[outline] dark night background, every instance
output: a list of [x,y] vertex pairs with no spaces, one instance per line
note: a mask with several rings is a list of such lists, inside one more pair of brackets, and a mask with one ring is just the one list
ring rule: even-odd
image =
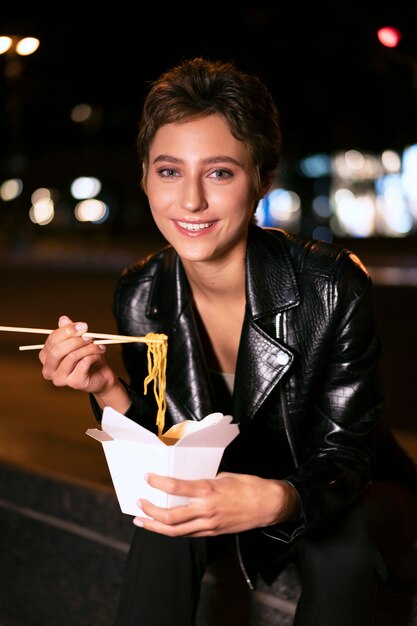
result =
[[[260,2],[248,7],[225,5],[197,5],[189,7],[158,4],[128,8],[120,4],[110,10],[85,11],[81,5],[66,5],[59,20],[48,14],[29,16],[22,10],[17,17],[0,17],[0,29],[5,34],[34,35],[42,41],[35,55],[24,58],[22,74],[19,82],[20,130],[11,139],[5,107],[1,119],[2,178],[24,172],[34,185],[61,186],[73,177],[82,174],[100,175],[108,185],[121,206],[139,195],[135,146],[136,127],[142,100],[150,80],[184,58],[199,55],[235,61],[242,69],[259,74],[271,90],[280,109],[283,131],[283,159],[291,170],[298,159],[311,153],[355,148],[373,152],[388,148],[400,151],[417,139],[417,28],[412,3],[396,3],[390,9],[372,8],[343,2],[319,7]],[[385,49],[377,39],[377,28],[391,24],[401,30],[403,38],[396,50]],[[81,102],[93,105],[95,113],[91,122],[76,127],[70,117],[71,108]],[[25,155],[25,161],[10,158],[12,140]],[[3,99],[6,85],[3,75]]]
[[[130,144],[147,82],[185,57],[200,55],[236,61],[244,69],[259,74],[272,90],[282,115],[286,154],[298,156],[307,152],[354,147],[379,150],[386,147],[399,148],[416,137],[417,127],[416,107],[417,31],[415,12],[410,2],[407,9],[397,3],[390,9],[357,7],[353,4],[341,2],[328,8],[290,7],[277,3],[259,3],[249,8],[229,6],[200,7],[180,13],[177,7],[158,5],[137,8],[138,17],[125,10],[102,11],[94,17],[74,9],[59,20],[36,18],[0,19],[0,29],[6,33],[31,34],[40,38],[41,46],[33,56],[25,59],[23,88],[26,138],[28,147],[38,139],[44,150],[68,144],[74,148],[81,139],[75,135],[68,115],[70,107],[79,102],[91,102],[102,108],[103,120],[99,135],[104,143]],[[404,35],[397,50],[391,51],[380,44],[376,36],[377,28],[394,24]]]

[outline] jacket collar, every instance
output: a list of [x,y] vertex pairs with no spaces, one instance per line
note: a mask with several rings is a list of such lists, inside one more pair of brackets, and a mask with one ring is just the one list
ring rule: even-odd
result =
[[283,234],[277,229],[263,229],[254,225],[250,227],[246,260],[247,302],[251,317],[255,319],[272,315],[297,305],[299,301],[299,293],[293,267]]

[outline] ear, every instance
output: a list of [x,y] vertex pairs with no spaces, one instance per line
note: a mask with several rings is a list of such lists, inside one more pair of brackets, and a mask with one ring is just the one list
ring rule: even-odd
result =
[[271,188],[274,181],[274,176],[275,175],[271,174],[269,175],[264,177],[262,181],[261,182],[261,197],[264,197],[268,192]]
[[146,185],[147,171],[146,164],[143,160],[142,165],[142,173],[141,186],[144,192],[146,193]]

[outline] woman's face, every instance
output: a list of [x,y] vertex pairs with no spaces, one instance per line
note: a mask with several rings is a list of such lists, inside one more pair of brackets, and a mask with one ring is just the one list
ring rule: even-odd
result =
[[150,148],[148,169],[144,169],[144,182],[152,214],[156,224],[167,241],[173,246],[184,261],[216,261],[245,250],[248,225],[252,218],[255,199],[255,178],[249,150],[246,144],[233,137],[223,117],[215,114],[200,119],[162,126],[157,132]]

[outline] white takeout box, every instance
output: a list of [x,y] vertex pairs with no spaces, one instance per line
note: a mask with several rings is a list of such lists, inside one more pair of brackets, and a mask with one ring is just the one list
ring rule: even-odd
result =
[[239,434],[239,427],[231,422],[233,417],[219,413],[210,414],[200,421],[186,421],[174,426],[166,432],[162,440],[156,435],[110,407],[106,407],[103,412],[101,429],[87,429],[86,434],[101,442],[122,513],[136,516],[143,513],[138,504],[138,498],[146,499],[161,507],[169,508],[188,503],[189,497],[171,495],[150,486],[145,479],[147,472],[184,479],[214,478],[218,470],[224,450],[229,443]]

